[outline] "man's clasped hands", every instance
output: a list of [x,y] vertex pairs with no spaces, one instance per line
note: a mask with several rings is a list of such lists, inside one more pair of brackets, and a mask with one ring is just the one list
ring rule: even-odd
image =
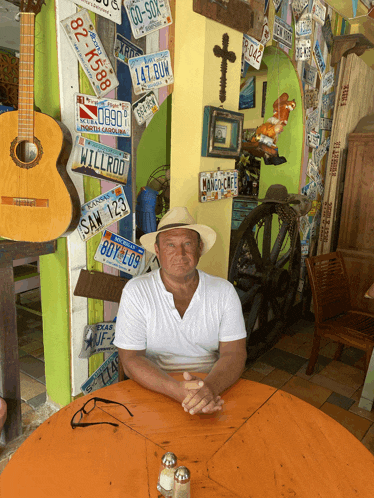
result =
[[198,413],[202,413],[206,414],[221,410],[224,402],[219,395],[216,397],[211,387],[200,378],[192,375],[188,372],[184,372],[183,376],[185,380],[181,382],[181,387],[184,391],[185,397],[182,402],[182,406],[186,412],[188,412],[192,415]]

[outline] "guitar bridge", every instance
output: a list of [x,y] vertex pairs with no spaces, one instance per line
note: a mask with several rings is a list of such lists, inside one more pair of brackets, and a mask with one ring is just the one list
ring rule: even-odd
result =
[[49,200],[47,199],[26,198],[20,197],[8,197],[2,196],[1,199],[1,204],[6,205],[18,206],[23,207],[48,207],[49,205]]

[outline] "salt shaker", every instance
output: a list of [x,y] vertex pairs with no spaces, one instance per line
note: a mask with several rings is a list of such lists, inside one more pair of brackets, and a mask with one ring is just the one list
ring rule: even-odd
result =
[[190,473],[189,469],[183,466],[181,466],[176,469],[174,476],[174,487],[173,491],[172,498],[190,498]]
[[168,452],[164,454],[161,460],[157,489],[164,497],[172,497],[173,492],[174,480],[174,475],[176,468],[177,462],[177,458],[173,452]]

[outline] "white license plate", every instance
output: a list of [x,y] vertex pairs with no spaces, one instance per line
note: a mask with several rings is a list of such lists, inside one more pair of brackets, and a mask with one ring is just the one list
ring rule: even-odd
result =
[[334,86],[335,80],[334,69],[332,68],[325,74],[322,80],[322,88],[323,92],[326,92],[331,89],[332,86]]
[[94,90],[97,96],[102,97],[119,85],[119,83],[109,59],[98,36],[87,11],[84,9],[60,22],[66,33],[78,59]]
[[316,87],[318,71],[317,69],[305,62],[304,61],[302,72],[302,80],[309,85],[313,87]]
[[82,347],[78,357],[81,358],[88,358],[94,354],[99,353],[116,351],[116,348],[113,343],[115,335],[115,322],[103,322],[85,326],[84,330]]
[[309,60],[311,55],[311,40],[309,39],[296,39],[295,50],[295,59],[298,60],[303,60],[301,61]]
[[309,146],[313,148],[317,148],[319,144],[320,140],[320,134],[313,130],[308,134],[308,140]]
[[296,23],[295,28],[296,36],[301,37],[306,36],[310,36],[312,33],[312,14],[308,13],[302,16]]
[[124,0],[124,4],[130,23],[133,35],[137,39],[171,24],[172,20],[170,8],[168,0]]
[[332,127],[332,119],[326,118],[321,118],[320,123],[320,128],[323,130],[331,131]]
[[81,217],[77,228],[80,236],[83,241],[87,241],[98,233],[102,231],[109,226],[130,214],[130,209],[124,190],[124,186],[119,186],[100,195],[81,206]]
[[243,40],[242,53],[245,61],[250,64],[253,68],[259,69],[261,64],[262,59],[264,50],[264,45],[248,35],[244,33]]
[[78,173],[100,179],[112,181],[126,185],[130,162],[130,154],[110,147],[106,145],[88,139],[81,136],[77,135],[75,145],[72,154],[72,170]]
[[262,35],[260,44],[266,45],[269,40],[270,42],[271,36],[267,16],[265,15],[264,17]]
[[94,256],[95,260],[102,263],[132,275],[137,275],[139,271],[141,261],[144,255],[145,249],[130,241],[122,237],[107,230],[105,230],[102,238]]
[[128,66],[128,59],[131,58],[140,56],[144,54],[143,50],[121,35],[121,34],[117,33],[114,48],[114,56],[119,60]]
[[324,156],[329,148],[330,144],[330,137],[328,137],[322,144],[318,146],[318,147],[314,152],[314,160],[315,160],[317,164],[321,161]]
[[150,90],[168,85],[174,82],[171,64],[170,53],[168,49],[157,53],[142,56],[129,59],[128,63],[132,80],[134,92],[137,95]]
[[91,11],[120,25],[122,24],[121,15],[121,0],[74,0],[74,3],[84,8],[87,8]]
[[142,97],[132,105],[133,111],[138,124],[141,125],[149,119],[153,117],[153,115],[157,112],[159,108],[156,97],[153,90]]
[[293,28],[288,24],[280,18],[276,16],[274,16],[273,36],[273,40],[281,43],[287,47],[291,49],[292,48]]
[[304,11],[309,2],[308,0],[292,0],[292,9],[294,17],[296,21],[300,18],[301,15]]
[[326,113],[331,109],[334,107],[335,97],[335,93],[334,91],[328,94],[322,95],[322,110],[325,114]]
[[314,56],[319,73],[321,78],[326,68],[326,66],[320,46],[318,40],[316,40],[313,53],[314,53]]
[[106,361],[81,385],[81,389],[84,394],[88,394],[94,391],[99,389],[110,385],[117,381],[118,377],[118,366],[119,362],[118,351],[115,351]]
[[318,23],[323,26],[325,21],[326,11],[326,7],[318,0],[314,0],[313,2],[312,11],[313,19]]
[[312,107],[314,108],[318,106],[318,98],[319,96],[318,89],[313,89],[309,90],[305,90],[304,95],[305,105],[305,109],[308,109]]
[[81,94],[75,94],[75,103],[76,131],[83,133],[92,133],[116,136],[131,137],[131,104],[127,102],[109,99],[101,99],[92,96]]
[[318,129],[318,125],[319,111],[318,106],[315,110],[308,114],[306,124],[307,133],[308,133],[313,129]]

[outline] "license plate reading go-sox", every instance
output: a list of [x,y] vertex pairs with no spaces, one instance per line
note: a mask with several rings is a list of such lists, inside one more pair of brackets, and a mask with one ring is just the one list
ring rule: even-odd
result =
[[76,118],[76,131],[85,133],[89,132],[108,135],[127,137],[131,137],[131,103],[109,99],[104,99],[82,94],[75,94]]
[[168,85],[174,82],[173,73],[172,74],[170,54],[169,50],[165,50],[157,53],[136,57],[129,59],[128,63],[132,80],[134,92],[137,95],[150,90]]
[[127,199],[125,195],[123,186],[117,186],[117,187],[101,195],[82,205],[81,210],[81,217],[77,228],[80,236],[83,241],[86,241],[109,226],[113,223],[129,215],[130,213],[130,208]]
[[119,83],[109,59],[98,36],[87,11],[84,9],[60,22],[66,33],[78,59],[94,90],[96,95],[99,97],[103,96],[119,85]]
[[102,238],[94,256],[95,261],[103,263],[132,275],[137,275],[141,261],[145,251],[145,249],[130,241],[122,237],[107,230],[105,230]]
[[136,39],[151,33],[171,24],[172,20],[170,8],[168,0],[124,0],[123,4],[125,8],[130,22],[133,35]]
[[251,37],[244,33],[243,38],[243,46],[242,48],[244,60],[248,63],[254,68],[259,69],[261,64],[262,59],[264,50],[264,46],[259,42],[255,39]]

